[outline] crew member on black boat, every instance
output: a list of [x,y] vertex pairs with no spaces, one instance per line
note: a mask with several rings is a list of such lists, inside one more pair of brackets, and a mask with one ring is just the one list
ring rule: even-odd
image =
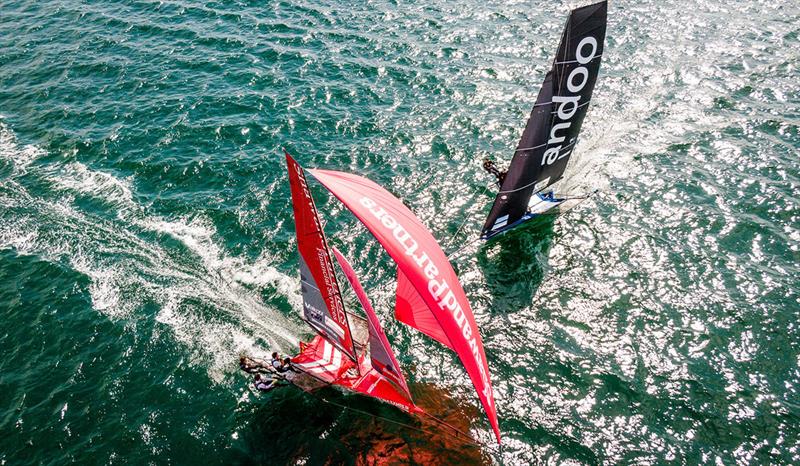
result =
[[497,179],[498,187],[502,187],[502,185],[508,171],[500,171],[495,164],[494,161],[486,157],[483,161],[483,169],[489,173],[494,175]]

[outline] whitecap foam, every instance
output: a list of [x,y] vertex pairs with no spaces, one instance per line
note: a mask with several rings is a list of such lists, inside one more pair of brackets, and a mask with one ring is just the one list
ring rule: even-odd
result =
[[11,161],[14,165],[15,171],[19,173],[24,172],[33,161],[45,154],[45,151],[33,145],[23,145],[19,143],[15,134],[9,129],[5,123],[0,122],[0,158]]
[[293,308],[301,309],[302,303],[299,281],[295,278],[280,272],[270,265],[268,263],[266,259],[262,257],[255,263],[251,265],[244,265],[235,272],[233,276],[234,280],[242,284],[254,287],[258,289],[262,289],[268,286],[275,288],[278,293],[286,297]]
[[52,173],[49,177],[52,183],[60,188],[87,195],[120,208],[138,210],[139,206],[133,201],[132,187],[132,177],[121,179],[102,171],[92,170],[82,163],[78,162],[73,162],[68,164],[56,173]]
[[177,220],[147,219],[140,223],[147,229],[167,234],[178,240],[194,255],[200,258],[205,273],[192,282],[190,288],[182,293],[185,297],[200,296],[215,300],[215,304],[249,322],[251,329],[256,329],[265,335],[270,344],[280,348],[286,343],[294,345],[299,341],[295,335],[300,331],[277,310],[264,306],[260,298],[255,295],[242,284],[263,286],[267,284],[275,285],[278,291],[285,294],[290,301],[299,303],[299,287],[290,285],[291,279],[273,268],[263,261],[253,265],[246,264],[242,259],[225,256],[214,240],[216,230],[210,220],[201,215]]
[[[148,216],[144,208],[135,202],[133,177],[120,178],[110,173],[93,169],[81,162],[56,160],[33,167],[31,162],[46,152],[34,146],[20,146],[11,130],[0,123],[0,156],[13,161],[15,170],[0,190],[0,201],[5,209],[0,231],[0,248],[11,248],[21,254],[30,254],[54,263],[66,264],[89,279],[88,291],[93,309],[114,321],[131,318],[149,302],[161,307],[156,318],[191,355],[192,362],[206,368],[212,380],[221,383],[234,366],[239,353],[265,355],[273,349],[284,350],[296,345],[301,328],[276,309],[264,303],[257,290],[270,285],[293,302],[299,302],[299,288],[293,280],[270,265],[267,254],[254,263],[230,255],[218,244],[216,225],[203,215],[179,218]],[[74,202],[76,196],[90,196],[115,210],[118,215],[104,216],[87,212]],[[34,196],[26,187],[30,180],[51,185],[53,189]],[[186,249],[153,238],[152,232],[162,233],[179,241]],[[27,169],[25,177],[15,177]]]

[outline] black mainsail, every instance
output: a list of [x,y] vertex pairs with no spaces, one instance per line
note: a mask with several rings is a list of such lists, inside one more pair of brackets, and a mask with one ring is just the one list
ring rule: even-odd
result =
[[481,238],[488,239],[513,227],[533,216],[529,210],[533,197],[561,179],[577,140],[578,135],[589,104],[598,74],[603,51],[607,19],[607,0],[573,10],[568,18],[552,68],[547,74],[522,136],[515,152],[508,171],[482,230]]

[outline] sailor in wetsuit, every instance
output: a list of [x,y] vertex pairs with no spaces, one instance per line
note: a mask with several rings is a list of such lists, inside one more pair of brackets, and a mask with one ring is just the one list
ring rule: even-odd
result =
[[279,383],[284,382],[292,383],[296,374],[294,369],[291,364],[291,360],[288,356],[281,361],[277,353],[273,353],[272,368],[273,369],[271,378],[262,377],[262,374],[256,374],[254,380],[254,385],[257,390],[267,392],[277,387],[289,385],[286,383]]
[[507,173],[506,171],[500,171],[492,160],[486,157],[483,161],[483,169],[489,173],[494,175],[497,179],[498,187],[502,187],[502,185]]
[[245,356],[240,356],[240,369],[246,372],[251,374],[260,373],[271,373],[272,371],[266,362],[260,361],[256,359]]
[[294,379],[298,372],[293,366],[289,357],[285,357],[283,361],[283,368],[277,376],[289,383],[293,383]]
[[290,369],[285,365],[285,361],[289,359],[289,357],[282,361],[277,352],[273,352],[272,355],[271,365],[274,370],[279,373],[283,373]]
[[254,386],[257,390],[266,392],[271,390],[278,386],[279,378],[275,377],[269,378],[263,376],[260,373],[255,375],[254,382]]

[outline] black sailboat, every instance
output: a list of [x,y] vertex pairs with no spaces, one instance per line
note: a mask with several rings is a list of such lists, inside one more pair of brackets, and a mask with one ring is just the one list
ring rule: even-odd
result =
[[575,147],[578,135],[589,104],[598,74],[603,51],[607,19],[607,1],[603,1],[573,10],[568,19],[551,69],[546,75],[539,94],[521,138],[488,217],[481,231],[481,238],[488,239],[504,232],[563,203],[567,199],[558,197],[549,187],[562,178],[569,159]]

